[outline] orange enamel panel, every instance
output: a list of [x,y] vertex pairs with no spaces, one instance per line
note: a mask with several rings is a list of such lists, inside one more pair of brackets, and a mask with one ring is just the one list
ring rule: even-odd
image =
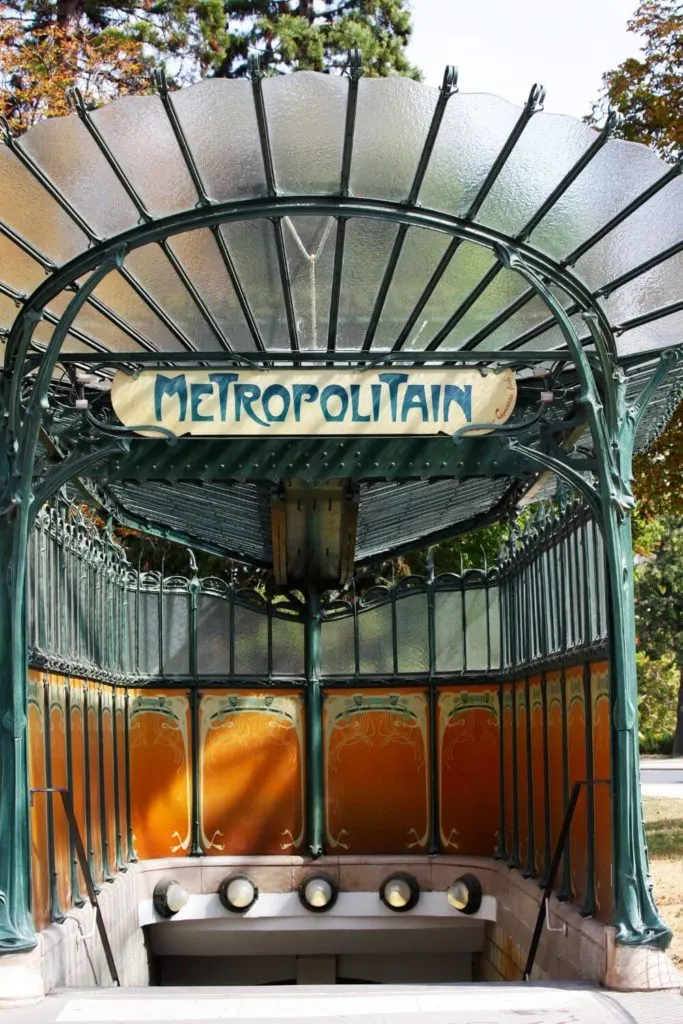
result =
[[512,684],[503,684],[503,731],[504,753],[504,787],[505,809],[505,845],[506,855],[510,856],[513,846],[514,792],[513,749],[514,736],[513,732],[512,695],[513,689]]
[[551,836],[551,856],[554,851],[560,831],[564,814],[563,767],[562,701],[561,696],[561,675],[558,671],[547,674],[546,681],[548,725],[548,754]]
[[[50,675],[50,733],[51,755],[51,785],[57,788],[66,788],[68,784],[66,729],[66,679],[58,675]],[[66,911],[71,903],[69,828],[61,797],[55,793],[53,801],[55,867],[57,875],[57,890],[60,910]]]
[[[48,837],[47,812],[47,793],[33,794],[30,818],[32,859],[31,864],[32,898],[31,908],[36,929],[40,930],[49,924],[50,916]],[[44,722],[45,679],[42,673],[30,670],[28,676],[28,743],[29,785],[31,789],[46,787],[46,772]]]
[[[586,723],[583,676],[584,672],[583,666],[568,668],[565,675],[567,718],[569,780],[570,794],[575,782],[586,779]],[[588,866],[587,843],[587,802],[586,787],[583,786],[573,818],[570,834],[570,873],[572,901],[581,907],[585,903],[587,891],[587,870]]]
[[123,862],[127,861],[127,819],[126,796],[126,781],[128,768],[126,763],[125,734],[125,707],[123,695],[119,694],[117,698],[115,720],[118,761],[118,775],[116,782],[118,792],[120,837]]
[[440,844],[443,852],[490,856],[495,853],[499,826],[499,719],[497,687],[443,688],[438,697],[438,751],[440,770]]
[[524,681],[517,681],[515,685],[516,715],[517,782],[518,800],[518,839],[519,861],[522,870],[526,869],[529,850],[529,810],[528,787],[527,726],[527,712],[525,686]]
[[105,835],[107,847],[107,858],[110,872],[114,872],[116,865],[116,841],[114,760],[113,751],[113,712],[111,691],[104,689],[102,699],[102,748],[105,803]]
[[130,725],[129,729],[130,761],[131,812],[135,851],[139,859],[187,855],[191,840],[191,785],[190,706],[188,697],[175,691],[143,691],[130,698]]
[[202,843],[205,853],[215,855],[246,855],[296,853],[303,847],[305,836],[303,760],[305,748],[302,696],[298,693],[277,691],[247,693],[214,690],[201,696],[199,721],[201,817]]
[[87,781],[90,804],[90,849],[92,853],[92,869],[95,880],[100,882],[104,880],[102,832],[100,804],[100,771],[98,693],[97,683],[88,683],[86,688],[88,761],[88,777]]
[[327,848],[330,853],[404,854],[422,852],[428,848],[430,828],[429,807],[429,752],[427,696],[424,692],[375,689],[368,691],[327,693],[324,704],[325,783]]
[[[72,796],[75,816],[83,845],[87,853],[86,802],[85,738],[84,731],[85,713],[84,709],[85,693],[84,684],[82,680],[71,678],[70,683],[70,727],[72,778]],[[79,865],[78,870],[79,887],[81,895],[85,895],[85,882]]]
[[[609,785],[599,784],[594,787],[595,793],[595,882],[596,916],[605,923],[612,923],[612,810]],[[591,665],[591,691],[594,770],[596,780],[611,778],[611,766],[609,670],[606,662]]]
[[531,764],[533,788],[533,814],[535,847],[534,854],[534,863],[536,872],[539,876],[544,871],[545,853],[545,764],[544,758],[542,686],[540,675],[530,678],[529,688],[532,758]]

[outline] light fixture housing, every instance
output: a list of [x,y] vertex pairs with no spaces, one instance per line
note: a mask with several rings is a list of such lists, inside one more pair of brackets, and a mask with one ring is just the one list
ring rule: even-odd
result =
[[250,877],[245,874],[233,874],[223,879],[218,889],[218,896],[223,907],[233,913],[244,914],[255,904],[259,895],[258,889]]
[[317,873],[307,877],[301,882],[298,892],[300,901],[307,910],[316,913],[323,913],[329,911],[336,903],[339,893],[339,889],[336,883],[329,875],[322,873]]
[[476,875],[468,873],[457,878],[447,890],[447,898],[450,905],[463,914],[470,915],[475,913],[480,909],[483,892],[481,883]]
[[162,917],[171,918],[177,914],[187,903],[189,899],[189,892],[174,879],[165,878],[157,882],[153,891],[153,903],[155,911]]
[[415,878],[407,873],[394,873],[386,878],[382,883],[379,890],[379,895],[382,902],[391,911],[401,913],[412,910],[418,903],[420,896],[420,888]]

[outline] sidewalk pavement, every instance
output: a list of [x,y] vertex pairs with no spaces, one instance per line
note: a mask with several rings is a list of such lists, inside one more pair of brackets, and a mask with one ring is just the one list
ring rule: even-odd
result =
[[576,984],[482,984],[361,986],[354,985],[247,988],[168,988],[88,990],[53,993],[37,1006],[2,1012],[2,1024],[148,1024],[197,1024],[201,1022],[244,1021],[253,1024],[271,1024],[275,1021],[323,1024],[570,1024],[679,1024],[683,1019],[683,996],[678,992],[616,994]]

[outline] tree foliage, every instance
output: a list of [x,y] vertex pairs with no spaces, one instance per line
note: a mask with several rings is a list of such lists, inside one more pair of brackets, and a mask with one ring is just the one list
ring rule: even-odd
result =
[[349,49],[362,50],[365,74],[377,76],[394,73],[420,77],[403,52],[411,33],[410,13],[404,0],[288,0],[203,0],[199,3],[176,0],[15,0],[0,4],[0,114],[6,117],[15,131],[24,131],[41,118],[67,113],[66,88],[78,85],[89,107],[95,107],[116,95],[148,92],[150,68],[164,65],[170,85],[177,86],[211,75],[238,77],[246,75],[248,52],[258,52],[268,74],[303,69],[338,71],[346,64]]
[[[661,516],[650,524],[646,541],[649,553],[639,558],[635,576],[637,633],[639,647],[650,660],[671,659],[675,665],[678,677],[678,695],[672,693],[670,707],[676,726],[674,742],[674,754],[683,754],[683,515],[680,511],[676,516]],[[641,691],[646,680],[641,680]]]
[[678,0],[643,0],[628,24],[629,31],[638,35],[642,42],[642,56],[629,58],[616,68],[603,76],[603,95],[593,107],[591,120],[600,121],[609,105],[620,114],[619,134],[625,139],[648,144],[669,160],[683,149],[683,4]]
[[[603,76],[603,91],[588,120],[595,124],[601,121],[608,107],[615,109],[620,118],[617,134],[628,140],[653,146],[665,159],[673,159],[683,151],[683,4],[678,0],[642,0],[628,24],[629,30],[638,36],[642,44],[642,55],[627,60]],[[680,405],[657,443],[647,453],[636,458],[634,466],[634,489],[638,503],[637,528],[658,514],[675,515],[679,496],[683,491],[683,405]]]
[[259,51],[265,65],[274,70],[289,69],[322,71],[339,70],[345,65],[349,49],[361,50],[366,75],[380,77],[395,73],[419,79],[419,71],[406,59],[405,48],[411,35],[411,16],[405,0],[295,0],[288,2],[277,0],[234,0],[229,3],[229,39],[219,73],[231,77],[245,75],[248,51]]

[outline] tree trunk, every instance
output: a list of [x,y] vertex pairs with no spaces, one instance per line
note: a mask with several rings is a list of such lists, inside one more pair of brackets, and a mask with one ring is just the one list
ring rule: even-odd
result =
[[679,665],[679,685],[677,705],[677,720],[673,744],[673,756],[683,756],[683,665]]

